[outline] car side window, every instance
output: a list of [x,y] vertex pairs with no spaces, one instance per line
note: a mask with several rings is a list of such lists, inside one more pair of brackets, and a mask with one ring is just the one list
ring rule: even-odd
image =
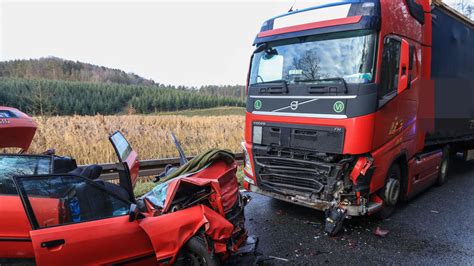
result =
[[115,132],[110,138],[110,139],[118,157],[120,162],[124,162],[130,154],[132,151],[132,149],[130,145],[126,139],[121,132]]
[[22,155],[6,154],[2,154],[0,157],[0,195],[17,195],[17,191],[13,181],[13,176],[32,175],[41,175],[50,174],[51,170],[52,158],[48,156]]
[[65,175],[56,175],[54,176],[41,176],[17,177],[17,183],[24,201],[25,201],[28,214],[33,227],[35,229],[87,221],[97,220],[119,216],[128,215],[130,204],[124,200],[106,191],[103,185],[79,176]]
[[380,98],[381,98],[394,92],[397,91],[399,70],[400,61],[401,41],[392,37],[387,37],[384,42],[384,46],[382,58],[381,81],[381,87],[379,93]]

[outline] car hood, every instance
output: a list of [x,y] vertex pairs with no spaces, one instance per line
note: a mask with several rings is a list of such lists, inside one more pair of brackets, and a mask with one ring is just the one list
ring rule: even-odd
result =
[[230,210],[234,206],[238,199],[238,183],[236,176],[237,165],[234,161],[231,165],[223,161],[217,161],[196,173],[191,173],[180,176],[158,185],[142,197],[147,199],[157,207],[163,210],[163,214],[167,212],[177,192],[183,184],[189,184],[200,187],[204,187],[209,186],[217,193],[220,200],[221,211],[224,213]]

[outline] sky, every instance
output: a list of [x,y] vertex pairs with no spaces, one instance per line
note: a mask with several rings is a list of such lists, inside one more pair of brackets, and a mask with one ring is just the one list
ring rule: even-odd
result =
[[0,61],[36,58],[52,56],[114,68],[137,74],[163,84],[198,86],[211,84],[220,85],[245,84],[250,56],[253,50],[252,43],[262,24],[268,18],[287,12],[293,4],[295,9],[300,9],[337,0],[210,0],[206,1],[192,0],[98,0],[0,0]]
[[0,61],[36,58],[52,56],[114,68],[137,74],[163,84],[198,86],[210,84],[220,85],[227,84],[245,84],[250,57],[253,50],[252,43],[262,24],[268,18],[287,12],[292,5],[300,9],[328,1],[281,0],[237,1],[225,0],[215,1],[171,0],[165,1],[114,1],[110,0],[94,1],[64,0],[60,1],[22,0],[0,0]]

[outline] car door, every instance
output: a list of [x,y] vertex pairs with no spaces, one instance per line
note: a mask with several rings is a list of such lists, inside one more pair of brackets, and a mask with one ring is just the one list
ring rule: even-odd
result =
[[41,176],[27,176],[15,177],[14,180],[32,228],[30,232],[36,263],[40,265],[73,265],[78,264],[87,265],[135,263],[148,260],[155,261],[153,248],[147,235],[140,227],[137,221],[129,222],[130,203],[108,192],[100,184],[82,177],[71,175],[45,175]]
[[130,176],[130,180],[133,188],[134,187],[139,176],[139,167],[138,154],[133,150],[131,146],[127,140],[121,132],[117,131],[108,138],[112,144],[117,155],[118,159],[120,163],[126,163],[127,165]]

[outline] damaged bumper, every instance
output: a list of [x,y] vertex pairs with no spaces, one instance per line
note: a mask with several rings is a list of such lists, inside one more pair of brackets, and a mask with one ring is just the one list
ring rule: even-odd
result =
[[[248,184],[249,191],[266,196],[291,203],[310,208],[318,210],[325,211],[329,209],[334,206],[337,206],[337,203],[315,199],[309,199],[303,196],[295,195],[286,195],[263,190],[254,185]],[[349,216],[359,216],[367,214],[370,210],[366,206],[360,205],[339,205],[342,209],[346,210],[346,214]]]
[[324,211],[334,207],[343,209],[348,216],[366,215],[370,210],[367,206],[370,182],[373,171],[372,160],[369,156],[348,156],[323,154],[293,149],[275,149],[263,146],[254,146],[252,150],[254,167],[256,178],[254,184],[246,181],[245,187],[250,191],[281,200],[311,208]]

